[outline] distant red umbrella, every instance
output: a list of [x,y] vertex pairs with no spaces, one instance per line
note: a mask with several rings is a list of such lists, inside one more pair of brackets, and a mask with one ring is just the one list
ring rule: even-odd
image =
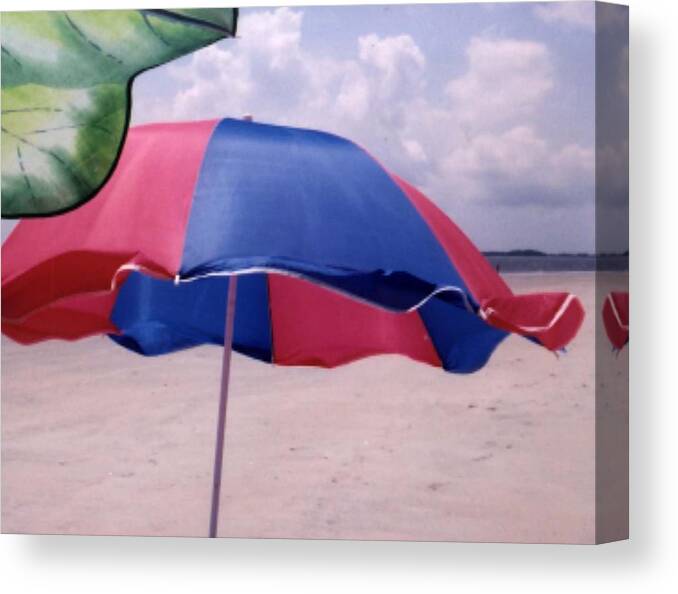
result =
[[607,335],[614,348],[620,351],[629,341],[629,292],[611,292],[606,296],[602,310],[602,316]]

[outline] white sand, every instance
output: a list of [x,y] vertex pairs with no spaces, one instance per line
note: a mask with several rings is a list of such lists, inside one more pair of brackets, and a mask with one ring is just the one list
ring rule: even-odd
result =
[[[594,540],[594,323],[594,274],[507,275],[515,291],[570,290],[580,295],[589,314],[568,355],[559,358],[523,339],[512,336],[501,345],[483,371],[467,376],[454,375],[395,356],[370,358],[335,370],[276,367],[234,356],[228,413],[220,536],[446,540],[469,541],[590,542]],[[142,358],[101,337],[73,343],[53,342],[23,348],[2,338],[2,532],[88,534],[205,535],[207,530],[221,353],[218,347],[206,347],[157,358]],[[610,365],[628,365],[627,350],[615,362],[610,351]]]

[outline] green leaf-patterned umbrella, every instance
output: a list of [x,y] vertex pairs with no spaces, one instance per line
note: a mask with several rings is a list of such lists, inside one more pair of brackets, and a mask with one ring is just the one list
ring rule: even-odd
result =
[[131,84],[135,75],[224,38],[236,35],[238,9],[117,10],[99,11],[21,12],[2,14],[2,218],[11,218],[57,214],[76,207],[93,196],[106,180],[115,166],[128,125],[131,103]]

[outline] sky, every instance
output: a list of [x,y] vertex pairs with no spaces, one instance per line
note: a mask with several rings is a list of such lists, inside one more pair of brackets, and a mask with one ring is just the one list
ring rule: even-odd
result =
[[[241,9],[238,35],[137,77],[133,89],[132,124],[252,115],[256,121],[320,129],[344,136],[364,147],[389,169],[411,182],[449,214],[482,250],[530,248],[553,252],[592,252],[595,248],[595,20],[593,2],[535,3],[315,7]],[[618,163],[624,147],[616,142],[608,159]],[[610,240],[607,250],[625,250],[628,240]]]

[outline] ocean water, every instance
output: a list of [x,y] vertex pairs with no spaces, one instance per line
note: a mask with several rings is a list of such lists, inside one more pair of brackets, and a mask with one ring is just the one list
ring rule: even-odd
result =
[[513,255],[489,255],[485,256],[499,272],[551,272],[574,271],[623,271],[628,270],[628,256],[612,255],[595,256],[591,255],[553,255],[535,256]]

